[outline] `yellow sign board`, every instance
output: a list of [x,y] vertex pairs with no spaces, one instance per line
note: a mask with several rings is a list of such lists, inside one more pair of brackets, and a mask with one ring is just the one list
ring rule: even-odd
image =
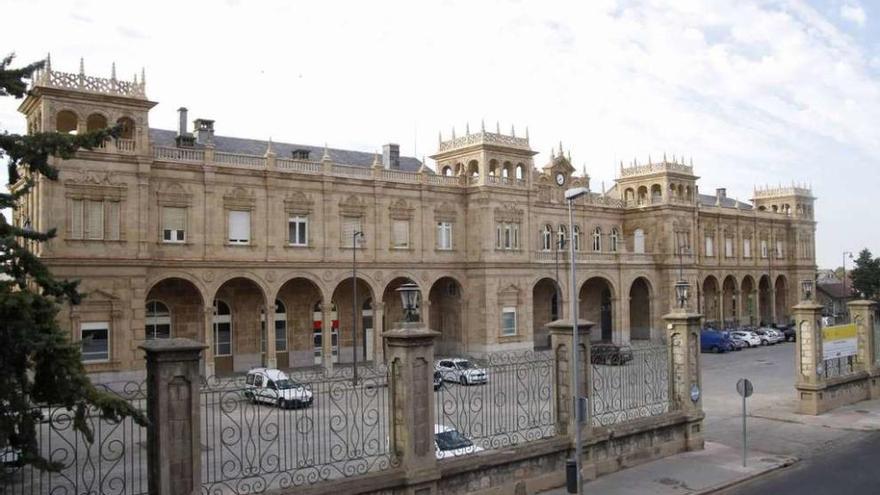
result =
[[857,354],[857,331],[855,323],[843,325],[829,326],[822,329],[823,345],[823,359],[827,360],[830,359],[849,356]]

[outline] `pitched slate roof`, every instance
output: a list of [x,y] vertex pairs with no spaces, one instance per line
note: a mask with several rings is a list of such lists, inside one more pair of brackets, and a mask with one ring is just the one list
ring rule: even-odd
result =
[[[214,135],[215,151],[262,156],[266,153],[267,141],[261,140],[221,136]],[[332,161],[340,164],[370,167],[374,161],[375,153],[329,148],[329,153]],[[320,160],[324,152],[324,147],[286,143],[272,142],[272,147],[278,157],[291,158],[292,151],[300,149],[310,151],[310,160]],[[154,145],[171,147],[176,146],[175,137],[178,135],[176,131],[150,128],[150,136]],[[400,170],[404,171],[417,172],[422,165],[421,161],[413,157],[400,156]],[[196,144],[195,148],[202,148],[203,145]]]
[[[725,208],[737,208],[747,210],[754,209],[751,204],[740,202],[732,198],[725,197],[721,199],[721,206]],[[701,205],[706,206],[715,206],[717,199],[715,195],[699,194],[699,200]]]

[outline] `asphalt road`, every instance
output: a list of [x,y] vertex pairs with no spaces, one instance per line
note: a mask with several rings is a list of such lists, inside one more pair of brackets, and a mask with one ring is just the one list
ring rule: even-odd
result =
[[724,495],[809,495],[848,494],[871,495],[880,493],[880,472],[877,468],[880,463],[880,433],[863,434],[863,439],[842,447],[827,449],[821,454],[796,464],[789,468],[726,491]]

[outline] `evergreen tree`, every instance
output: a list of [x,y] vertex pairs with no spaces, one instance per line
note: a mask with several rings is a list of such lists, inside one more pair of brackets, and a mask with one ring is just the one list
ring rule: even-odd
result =
[[857,295],[862,294],[867,298],[872,299],[880,296],[880,259],[873,258],[872,253],[867,249],[863,249],[854,263],[857,266],[851,271],[852,289]]
[[[87,413],[94,407],[104,419],[117,422],[130,415],[140,424],[147,424],[144,416],[123,399],[98,390],[90,382],[81,363],[80,350],[57,325],[56,316],[61,303],[79,304],[81,298],[75,281],[57,280],[28,247],[55,237],[55,229],[44,232],[33,231],[28,222],[20,226],[13,225],[0,214],[0,452],[9,447],[20,454],[20,461],[44,469],[60,468],[39,455],[35,428],[44,417],[37,405],[44,404],[60,405],[73,412],[75,430],[91,442],[94,436],[86,420]],[[34,178],[40,175],[50,180],[58,180],[58,170],[50,164],[50,156],[68,160],[80,148],[91,149],[120,134],[119,127],[76,135],[47,132],[20,136],[0,129],[0,158],[7,161],[10,192],[0,193],[0,211],[15,210],[34,185]],[[0,61],[0,97],[23,98],[27,93],[27,81],[44,63],[38,62],[16,69],[9,68],[15,55],[9,55]]]

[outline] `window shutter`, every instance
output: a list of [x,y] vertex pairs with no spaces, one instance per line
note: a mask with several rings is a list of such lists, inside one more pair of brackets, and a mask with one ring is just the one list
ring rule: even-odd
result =
[[116,201],[107,203],[107,233],[108,231],[107,239],[112,240],[119,240],[120,236],[120,203]]
[[70,235],[72,239],[83,239],[83,200],[72,200],[71,213]]
[[164,229],[169,230],[185,230],[185,209],[177,207],[166,207],[163,209]]
[[229,211],[229,242],[245,243],[249,242],[250,228],[250,212],[246,211]]
[[103,239],[104,235],[104,220],[103,201],[87,201],[86,222],[86,233],[85,237],[88,239]]

